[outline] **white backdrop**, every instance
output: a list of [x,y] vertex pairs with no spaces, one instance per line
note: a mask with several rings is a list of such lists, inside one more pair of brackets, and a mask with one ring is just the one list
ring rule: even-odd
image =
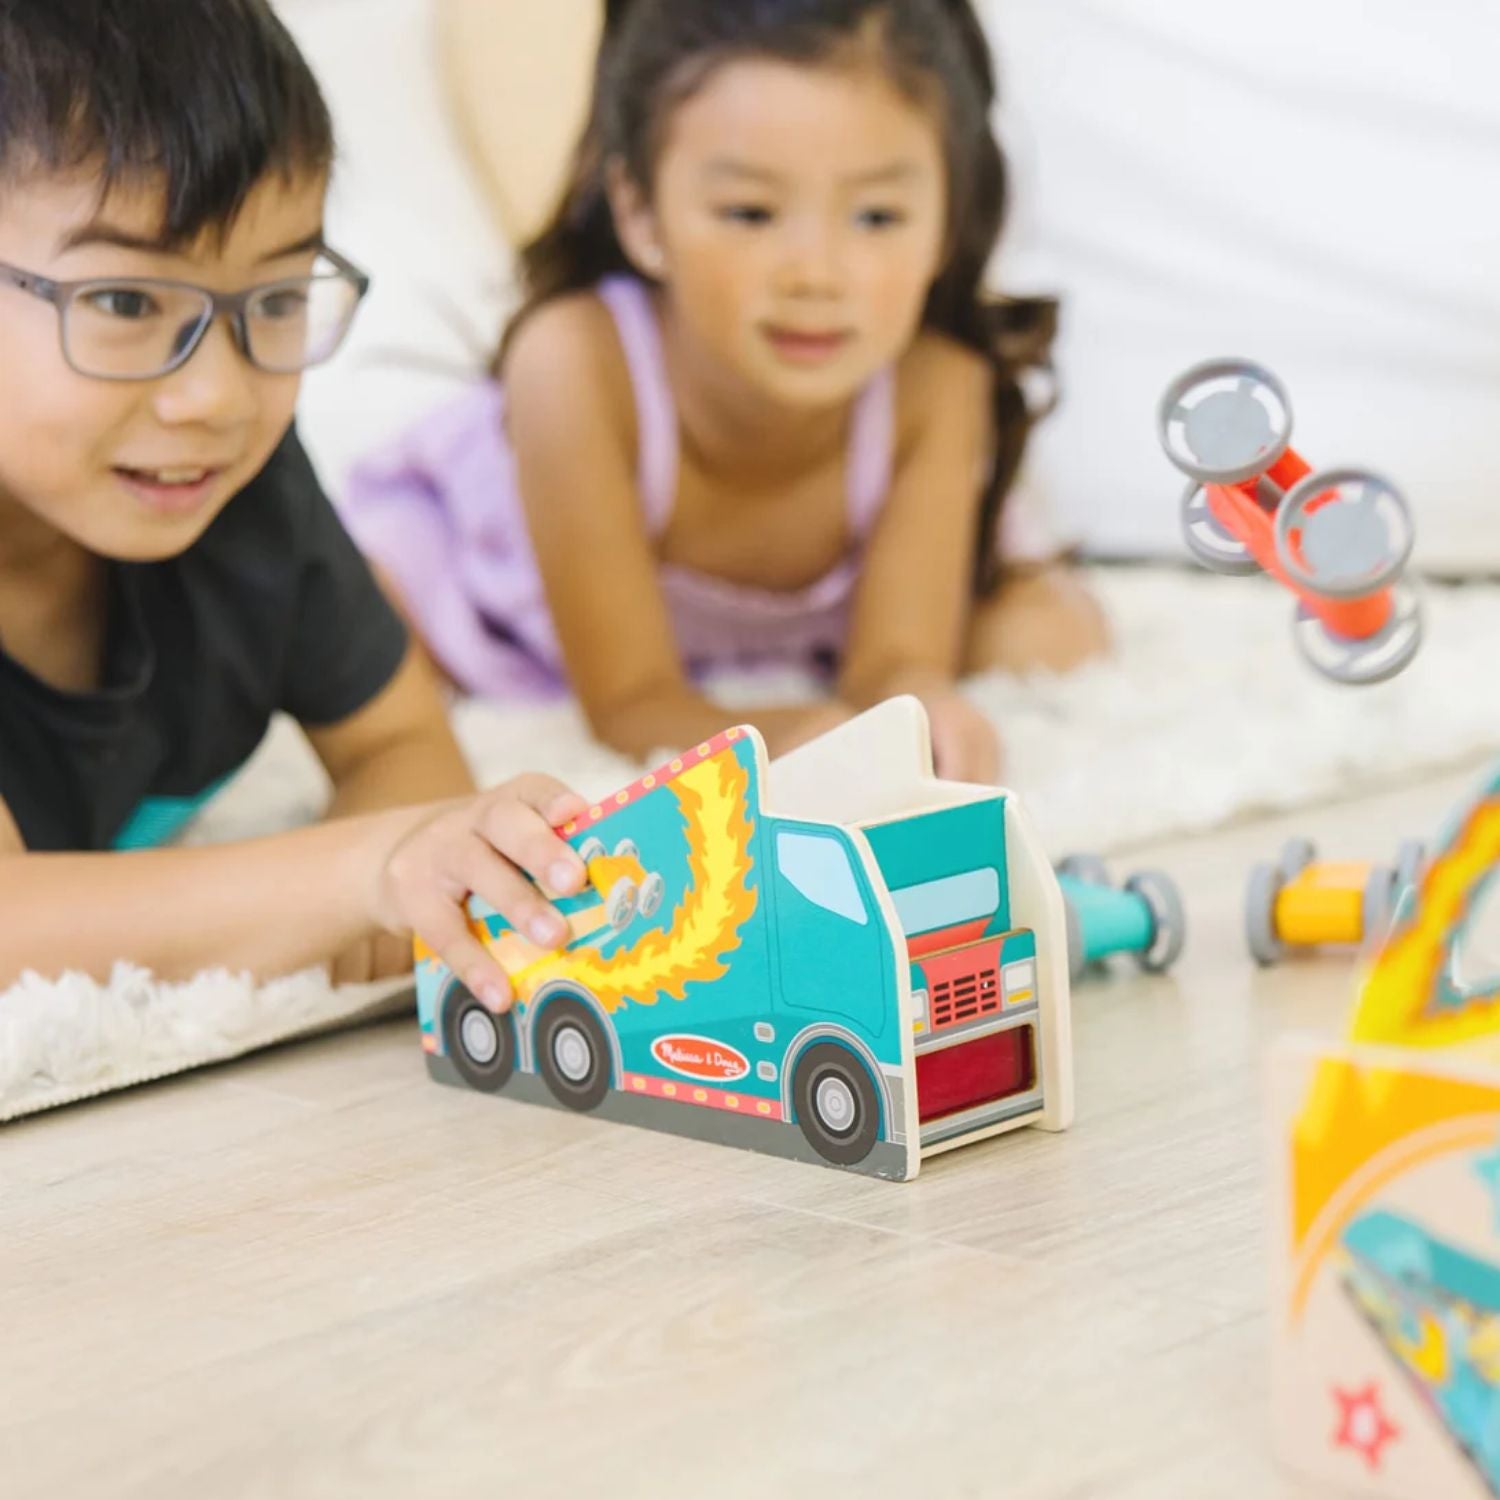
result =
[[[1500,237],[1500,19],[1491,0],[1256,0],[986,0],[1004,83],[1002,126],[1016,166],[1016,212],[1000,269],[1013,287],[1065,293],[1064,406],[1038,444],[1029,476],[1067,528],[1097,551],[1177,555],[1176,476],[1156,449],[1152,420],[1156,395],[1178,369],[1208,354],[1243,352],[1271,365],[1289,385],[1299,418],[1295,442],[1318,467],[1352,462],[1385,471],[1408,492],[1418,516],[1420,560],[1445,569],[1500,570]],[[338,364],[309,382],[304,425],[327,479],[336,487],[349,461],[480,365],[508,302],[506,253],[480,202],[439,93],[427,0],[282,0],[282,8],[323,76],[341,128],[345,153],[330,224],[341,247],[376,273],[377,286],[354,342]]]
[[1205,356],[1244,352],[1272,366],[1288,385],[1298,418],[1293,442],[1319,468],[1350,461],[1386,472],[1406,490],[1418,517],[1420,557],[1430,565],[1500,569],[1500,13],[1491,0],[1253,0],[989,0],[1005,93],[1002,115],[1017,167],[1016,233],[1001,263],[1015,280],[1065,291],[1064,406],[1039,447],[1034,474],[1096,547],[1135,552],[1176,547],[1176,477],[1157,451],[1152,418],[1158,393],[1176,371]]

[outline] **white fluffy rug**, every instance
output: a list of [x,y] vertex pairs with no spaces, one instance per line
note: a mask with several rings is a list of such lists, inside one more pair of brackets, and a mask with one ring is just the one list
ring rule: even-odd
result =
[[[1116,628],[1117,658],[1064,679],[976,678],[968,689],[1001,728],[1007,748],[1007,782],[1022,795],[1055,855],[1071,849],[1113,850],[1271,810],[1364,792],[1465,760],[1500,744],[1493,664],[1500,641],[1500,585],[1428,588],[1426,644],[1414,664],[1395,682],[1358,691],[1328,684],[1304,667],[1291,644],[1289,597],[1261,581],[1215,579],[1195,572],[1145,568],[1101,571],[1096,582]],[[390,985],[333,989],[315,972],[257,988],[242,977],[210,972],[185,985],[162,985],[123,965],[106,987],[73,975],[56,984],[29,978],[0,996],[0,1121],[330,1027],[399,1001]],[[458,706],[454,720],[481,780],[492,781],[529,767],[550,770],[589,795],[603,795],[639,769],[590,741],[575,710],[567,706],[510,710],[472,703]],[[321,773],[296,730],[283,723],[189,834],[194,842],[210,842],[288,827],[316,816],[327,792]],[[805,693],[805,683],[722,683],[725,701],[750,704],[763,694]]]

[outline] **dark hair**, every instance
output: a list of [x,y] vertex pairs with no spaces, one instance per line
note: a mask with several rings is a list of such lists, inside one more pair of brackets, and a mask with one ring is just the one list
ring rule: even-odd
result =
[[0,179],[35,169],[55,172],[100,165],[101,197],[116,185],[161,180],[165,186],[163,245],[185,244],[207,230],[225,230],[252,190],[270,171],[292,176],[327,171],[335,152],[331,119],[313,73],[266,0],[0,0]]
[[917,97],[936,102],[944,115],[950,213],[948,257],[929,294],[922,323],[985,355],[994,369],[995,458],[982,497],[976,543],[975,588],[986,592],[999,578],[993,543],[1002,501],[1014,481],[1031,428],[1042,412],[1030,409],[1021,382],[1027,371],[1049,372],[1058,305],[1047,298],[1008,299],[985,294],[984,278],[1007,208],[1007,170],[989,120],[997,88],[987,38],[969,0],[606,0],[605,32],[596,67],[593,105],[565,193],[554,218],[520,254],[525,304],[509,326],[500,356],[522,320],[547,300],[590,287],[608,273],[633,270],[617,236],[606,191],[606,164],[618,158],[638,184],[649,188],[666,113],[719,65],[737,57],[760,56],[813,65],[827,61],[866,36],[877,42],[895,82]]

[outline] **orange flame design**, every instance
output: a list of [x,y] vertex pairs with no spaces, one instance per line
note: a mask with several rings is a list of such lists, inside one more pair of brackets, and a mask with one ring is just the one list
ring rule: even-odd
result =
[[726,958],[741,944],[740,931],[755,911],[759,894],[748,885],[752,823],[744,805],[750,777],[729,748],[678,775],[668,786],[686,819],[690,876],[688,887],[668,927],[647,932],[638,942],[603,959],[595,949],[577,949],[530,966],[524,982],[525,999],[551,979],[565,977],[586,986],[610,1013],[630,1003],[652,1005],[662,996],[683,1000],[688,983],[714,981],[727,972]]

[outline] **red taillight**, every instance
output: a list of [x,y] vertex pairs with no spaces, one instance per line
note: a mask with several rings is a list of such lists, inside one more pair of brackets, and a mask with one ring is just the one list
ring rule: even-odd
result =
[[1032,1027],[1019,1025],[967,1043],[916,1055],[919,1119],[924,1122],[1030,1090],[1034,1085],[1036,1075]]

